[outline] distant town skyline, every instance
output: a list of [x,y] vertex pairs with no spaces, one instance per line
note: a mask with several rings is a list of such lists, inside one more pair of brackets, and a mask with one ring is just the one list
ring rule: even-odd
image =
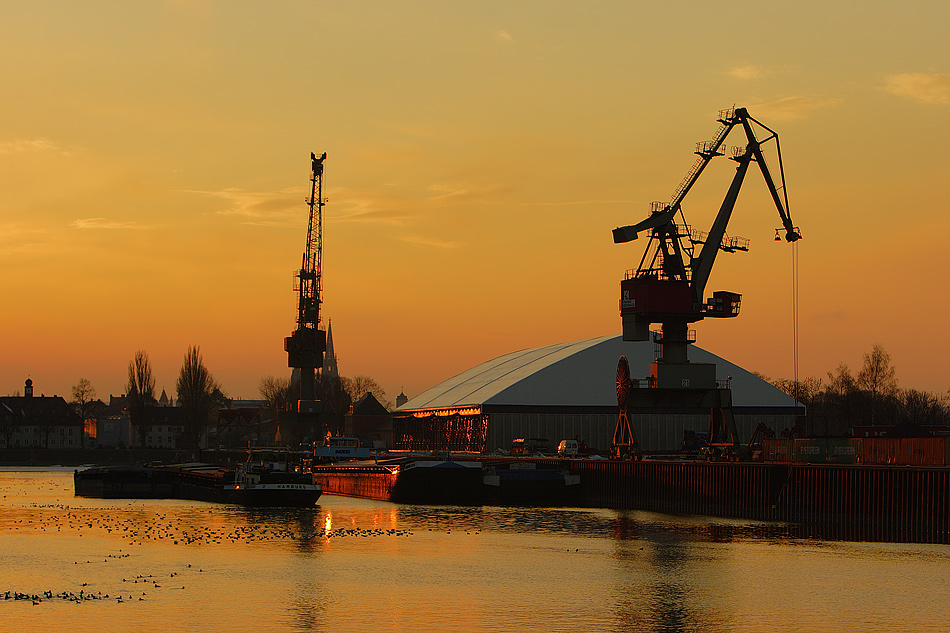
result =
[[[950,5],[939,2],[836,4],[755,5],[731,12],[716,4],[505,2],[437,3],[414,1],[391,3],[116,2],[11,4],[1,9],[0,46],[6,97],[0,105],[0,320],[4,334],[0,394],[13,394],[30,376],[38,393],[65,396],[82,376],[104,397],[124,391],[126,369],[137,349],[149,352],[159,391],[171,394],[187,347],[199,345],[206,365],[231,397],[256,398],[262,376],[290,376],[282,341],[295,326],[292,274],[304,250],[310,152],[327,152],[323,316],[332,320],[340,373],[376,378],[391,400],[402,390],[410,397],[478,363],[518,349],[620,333],[619,281],[640,259],[646,240],[614,246],[610,231],[647,217],[651,200],[667,200],[693,163],[694,144],[715,134],[717,110],[739,105],[780,134],[792,219],[800,228],[800,376],[823,376],[845,362],[855,371],[876,343],[888,350],[902,385],[945,394],[950,381],[941,350],[948,348],[940,318],[950,307],[942,282],[944,241],[950,230],[945,181],[950,130],[950,74],[944,33]],[[728,232],[752,239],[750,252],[719,257],[708,289],[742,292],[742,312],[737,319],[699,323],[697,345],[744,367],[776,378],[792,376],[791,247],[771,239],[779,221],[760,176],[750,172]],[[706,231],[730,181],[733,163],[716,159],[683,207],[688,223]]]

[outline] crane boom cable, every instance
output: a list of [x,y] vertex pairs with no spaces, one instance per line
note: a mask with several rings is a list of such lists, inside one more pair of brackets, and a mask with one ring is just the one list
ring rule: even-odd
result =
[[322,274],[323,234],[323,209],[325,202],[323,198],[323,191],[325,174],[321,171],[318,182],[316,183],[317,225],[316,248],[314,267],[315,275],[315,291],[318,308],[317,319],[317,325],[319,325],[321,318],[322,296],[323,285]]
[[799,274],[799,265],[798,242],[797,240],[791,244],[792,262],[792,304],[793,332],[793,368],[794,380],[797,385],[799,379]]

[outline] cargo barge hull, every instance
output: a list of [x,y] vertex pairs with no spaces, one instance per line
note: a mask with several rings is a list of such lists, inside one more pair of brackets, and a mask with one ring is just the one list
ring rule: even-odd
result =
[[566,494],[537,496],[512,487],[506,499],[473,477],[439,488],[439,494],[432,495],[432,485],[424,488],[422,480],[403,479],[400,470],[386,467],[333,465],[315,469],[315,477],[326,493],[405,503],[487,504],[567,506],[654,511],[673,514],[715,516],[800,525],[804,534],[824,538],[849,540],[950,543],[950,467],[901,465],[825,464],[766,462],[711,462],[680,460],[617,461],[592,459],[514,458],[481,457],[483,466],[503,466],[515,461],[534,464],[537,469],[561,471],[577,477],[581,482]]
[[180,499],[220,503],[231,503],[250,506],[291,507],[313,507],[321,494],[320,488],[312,485],[301,485],[292,478],[280,482],[241,486],[235,483],[235,471],[206,464],[182,464],[150,467],[128,466],[113,466],[74,471],[74,491],[76,496],[84,497],[114,499]]

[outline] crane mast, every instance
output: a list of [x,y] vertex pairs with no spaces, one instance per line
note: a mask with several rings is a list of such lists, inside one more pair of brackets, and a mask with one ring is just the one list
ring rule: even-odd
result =
[[319,413],[319,406],[315,399],[315,373],[323,364],[323,355],[326,349],[326,331],[320,328],[322,295],[322,231],[324,199],[323,194],[324,161],[326,157],[325,151],[319,158],[311,152],[311,195],[307,201],[309,208],[309,219],[306,244],[300,269],[294,275],[294,289],[298,294],[296,327],[290,336],[285,338],[284,348],[288,355],[288,366],[300,371],[300,399],[297,413]]

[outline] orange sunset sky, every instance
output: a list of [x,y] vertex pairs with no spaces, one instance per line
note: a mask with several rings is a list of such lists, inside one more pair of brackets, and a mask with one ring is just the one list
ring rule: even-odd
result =
[[[318,2],[177,1],[162,2],[0,2],[0,328],[0,394],[13,394],[31,376],[38,393],[66,395],[81,376],[89,379],[102,398],[123,392],[128,363],[139,348],[150,354],[157,385],[172,394],[185,350],[197,343],[210,370],[232,397],[255,398],[262,375],[288,375],[283,341],[295,324],[292,278],[305,244],[310,151],[326,153],[325,302],[343,375],[372,375],[393,399],[402,387],[409,397],[475,364],[513,350],[620,333],[619,282],[638,262],[647,240],[614,246],[610,230],[645,218],[652,200],[668,200],[692,163],[694,143],[714,136],[717,110],[738,104],[781,135],[792,220],[800,227],[800,376],[823,375],[843,361],[856,370],[875,343],[890,351],[901,385],[945,393],[950,385],[947,327],[947,175],[950,171],[950,2],[783,3],[482,1]],[[779,220],[759,173],[750,170],[728,233],[751,238],[751,252],[720,256],[708,287],[744,293],[740,317],[697,324],[699,346],[773,378],[792,376],[791,246],[771,240]],[[716,160],[683,205],[688,221],[707,230],[734,171],[734,162]]]

